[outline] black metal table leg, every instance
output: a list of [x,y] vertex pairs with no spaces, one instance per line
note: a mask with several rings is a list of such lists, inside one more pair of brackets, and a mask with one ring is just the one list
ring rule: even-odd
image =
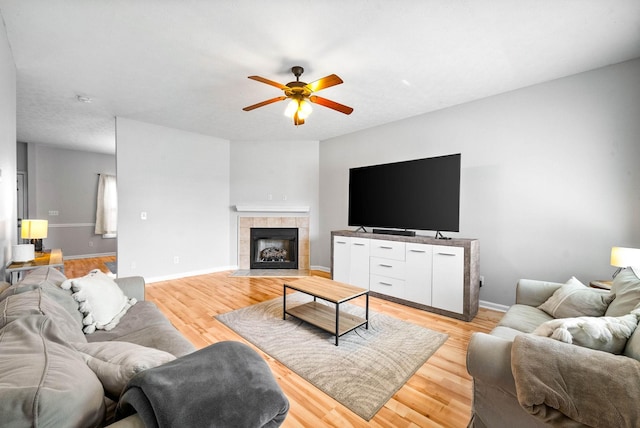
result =
[[286,320],[286,287],[287,289],[286,283],[283,287],[283,320]]
[[340,303],[336,304],[336,313],[335,338],[335,346],[338,346],[339,338],[339,304]]

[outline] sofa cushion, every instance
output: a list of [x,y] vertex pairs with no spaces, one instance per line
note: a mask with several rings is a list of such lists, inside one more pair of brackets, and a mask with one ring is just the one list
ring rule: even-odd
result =
[[613,280],[611,291],[616,296],[614,301],[610,304],[605,314],[608,316],[621,316],[630,313],[640,302],[640,280],[636,272],[631,268],[626,268],[619,273]]
[[78,309],[78,304],[73,298],[69,290],[63,290],[60,286],[66,279],[65,275],[56,269],[48,267],[41,267],[28,273],[22,281],[9,287],[0,294],[0,301],[11,295],[14,295],[38,289],[42,290],[44,294],[48,295],[70,314],[77,323],[78,327],[82,329],[82,321],[83,315]]
[[55,427],[98,427],[104,417],[104,392],[101,384],[96,376],[85,363],[80,354],[67,346],[55,324],[48,315],[26,315],[11,322],[0,330],[0,414],[3,421],[12,421],[12,426]]
[[[626,356],[634,359],[640,361],[640,328],[636,328],[635,330],[627,342],[624,349],[622,353]],[[638,305],[634,310],[640,309],[640,305]]]
[[116,341],[108,342],[74,343],[74,348],[80,352],[87,364],[99,378],[106,392],[115,399],[119,397],[125,386],[132,376],[146,369],[158,366],[175,359],[175,356],[166,352],[132,343]]
[[595,317],[604,315],[609,305],[615,298],[614,294],[587,287],[573,276],[569,281],[553,293],[551,297],[538,307],[539,308],[555,318],[566,318],[584,316],[590,316]]
[[124,341],[169,352],[177,357],[193,352],[195,348],[171,323],[152,301],[141,301],[130,308],[117,326],[110,331],[100,330],[86,336],[89,342],[104,341]]
[[531,306],[519,304],[516,304],[510,307],[498,324],[500,326],[507,327],[526,333],[530,333],[536,329],[541,324],[554,318],[545,312],[537,308]]
[[638,322],[637,316],[634,312],[620,317],[581,317],[550,320],[540,325],[532,334],[548,337],[567,343],[616,354],[622,353],[629,338],[636,329]]
[[79,303],[78,308],[84,315],[83,322],[84,326],[83,331],[88,334],[92,333],[97,329],[109,330],[115,327],[129,308],[136,303],[136,299],[129,299],[111,278],[96,268],[87,275],[83,277],[71,279],[64,282],[61,287],[65,289],[73,289],[73,298]]
[[41,289],[35,289],[26,292],[9,296],[0,302],[0,328],[24,316],[41,314],[48,315],[59,331],[62,339],[66,341],[81,342],[86,342],[86,338],[76,320],[55,300],[51,296]]

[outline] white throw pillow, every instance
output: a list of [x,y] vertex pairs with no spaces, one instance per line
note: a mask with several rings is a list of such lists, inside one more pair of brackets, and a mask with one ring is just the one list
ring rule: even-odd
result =
[[97,329],[110,330],[115,327],[129,308],[138,301],[134,298],[129,299],[112,279],[96,268],[87,275],[83,277],[68,280],[62,283],[61,288],[66,289],[72,288],[73,293],[73,297],[79,304],[79,310],[84,314],[83,323],[84,326],[83,331],[87,334],[93,333]]
[[552,338],[567,343],[621,355],[629,338],[637,327],[640,310],[634,310],[629,314],[619,317],[581,317],[549,320],[534,330],[533,334]]

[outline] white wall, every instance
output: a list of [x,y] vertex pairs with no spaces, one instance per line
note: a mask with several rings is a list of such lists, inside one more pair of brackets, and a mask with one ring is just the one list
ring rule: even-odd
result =
[[[481,300],[506,305],[514,303],[516,282],[520,277],[564,281],[572,275],[585,282],[609,277],[614,269],[608,264],[611,246],[640,247],[640,65],[640,59],[542,84],[325,141],[320,142],[320,234],[324,237],[313,250],[315,257],[312,263],[330,266],[330,231],[347,228],[348,171],[351,167],[462,152],[460,232],[446,235],[480,239],[481,274],[486,278],[480,294]],[[419,195],[419,189],[405,189],[408,196]]]
[[16,151],[16,71],[4,24],[0,19],[0,202],[0,280],[4,280],[4,270],[6,265],[11,258],[11,245],[16,243],[17,227],[17,214],[16,205],[17,201],[16,184],[16,166],[17,162]]
[[[141,275],[148,281],[173,278],[228,268],[229,230],[229,142],[222,139],[141,122],[124,118],[116,118],[116,149],[119,207],[118,276]],[[141,220],[141,212],[147,212],[147,220]],[[174,257],[178,257],[179,263],[174,263]]]
[[[28,173],[29,205],[28,218],[48,219],[49,225],[48,236],[43,242],[45,248],[61,248],[65,257],[82,257],[98,254],[116,254],[116,239],[104,239],[95,233],[96,203],[98,183],[98,174],[103,173],[116,175],[116,160],[114,155],[66,149],[45,145],[28,143]],[[50,215],[49,212],[57,212],[57,215]]]
[[[281,141],[275,142],[263,141],[259,142],[233,141],[231,145],[230,168],[231,172],[230,201],[230,231],[231,235],[229,255],[231,265],[237,265],[237,238],[238,228],[237,221],[239,214],[235,209],[235,205],[249,204],[263,206],[309,206],[311,251],[313,255],[313,248],[323,237],[319,237],[319,141]],[[244,215],[259,216],[267,214],[263,211]],[[293,216],[306,214],[294,213]],[[287,213],[278,215],[287,216]]]

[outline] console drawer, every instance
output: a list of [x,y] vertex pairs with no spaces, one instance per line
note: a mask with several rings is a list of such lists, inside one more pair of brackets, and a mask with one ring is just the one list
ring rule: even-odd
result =
[[405,279],[405,267],[406,263],[403,261],[377,257],[370,257],[370,273],[373,275],[379,275],[381,276],[399,279]]
[[388,241],[375,239],[371,239],[370,246],[370,255],[373,257],[378,257],[397,260],[405,260],[405,243],[397,241]]
[[404,298],[404,292],[405,284],[403,280],[394,278],[390,278],[382,276],[376,275],[370,275],[370,291],[376,292],[382,294],[398,298]]

